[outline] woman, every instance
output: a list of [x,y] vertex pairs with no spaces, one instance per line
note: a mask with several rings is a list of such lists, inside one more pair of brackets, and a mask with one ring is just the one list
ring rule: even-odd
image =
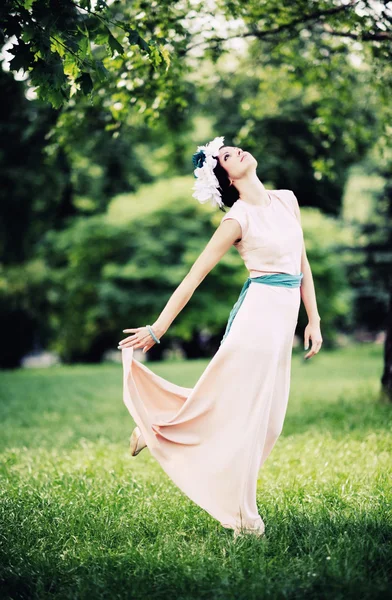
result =
[[[309,320],[305,333],[305,350],[311,339],[313,347],[304,358],[311,358],[320,350],[322,339],[311,268],[307,259],[297,199],[291,190],[266,190],[256,173],[257,161],[250,153],[236,147],[224,146],[222,136],[203,146],[193,156],[195,183],[193,196],[201,202],[211,201],[213,206],[230,207],[206,246],[170,299],[154,324],[122,330],[130,335],[121,341],[124,373],[124,402],[137,425],[130,439],[132,455],[136,455],[146,446],[175,484],[191,499],[227,528],[233,529],[235,538],[242,531],[262,536],[266,528],[256,506],[257,473],[270,453],[282,430],[289,395],[292,346],[302,296]],[[133,356],[134,349],[141,348],[146,353],[164,334],[206,276],[234,243],[250,274],[230,315],[225,334],[217,351],[193,388],[179,386],[157,375]]]

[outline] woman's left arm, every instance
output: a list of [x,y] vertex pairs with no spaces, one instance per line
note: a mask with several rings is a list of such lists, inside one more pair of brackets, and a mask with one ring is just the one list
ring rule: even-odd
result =
[[[303,358],[307,359],[318,353],[321,347],[323,341],[320,328],[320,322],[321,318],[318,312],[314,283],[311,268],[306,253],[305,242],[303,241],[301,260],[301,270],[303,277],[300,288],[302,300],[306,310],[309,322],[304,331],[304,346],[306,351],[309,346],[309,338],[312,342],[312,346],[310,351]],[[294,204],[296,216],[301,225],[301,220],[300,209],[295,195],[293,194],[295,199]]]

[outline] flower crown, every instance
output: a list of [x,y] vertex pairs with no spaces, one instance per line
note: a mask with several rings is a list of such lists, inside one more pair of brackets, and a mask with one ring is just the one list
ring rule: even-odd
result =
[[219,149],[223,144],[225,136],[215,137],[211,142],[205,145],[197,147],[197,152],[193,154],[192,159],[194,167],[194,176],[196,180],[193,187],[194,193],[191,195],[201,203],[204,203],[211,199],[212,206],[224,207],[219,187],[219,182],[213,170],[217,164],[217,160],[213,157],[218,155]]

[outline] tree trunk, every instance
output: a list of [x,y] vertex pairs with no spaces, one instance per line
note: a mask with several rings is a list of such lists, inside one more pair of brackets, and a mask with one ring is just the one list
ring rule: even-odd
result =
[[386,336],[384,350],[384,369],[381,381],[382,386],[381,389],[381,399],[392,404],[392,291],[391,289],[389,300],[389,307],[386,322]]

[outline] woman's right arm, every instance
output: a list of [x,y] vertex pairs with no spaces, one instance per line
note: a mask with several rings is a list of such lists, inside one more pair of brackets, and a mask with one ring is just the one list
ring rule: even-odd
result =
[[204,249],[196,260],[183,280],[173,293],[158,318],[152,326],[154,332],[159,339],[165,333],[173,321],[188,302],[196,289],[208,274],[215,266],[236,240],[241,237],[242,231],[239,223],[234,219],[227,219],[219,225]]
[[[159,340],[165,333],[173,321],[187,303],[192,296],[195,290],[236,240],[240,238],[242,234],[242,230],[238,221],[232,218],[228,218],[221,222],[204,249],[180,284],[173,293],[158,318],[151,326],[154,333]],[[122,331],[133,334],[119,342],[121,349],[128,347],[142,348],[145,353],[156,343],[152,338],[146,326],[143,327],[126,329]]]

